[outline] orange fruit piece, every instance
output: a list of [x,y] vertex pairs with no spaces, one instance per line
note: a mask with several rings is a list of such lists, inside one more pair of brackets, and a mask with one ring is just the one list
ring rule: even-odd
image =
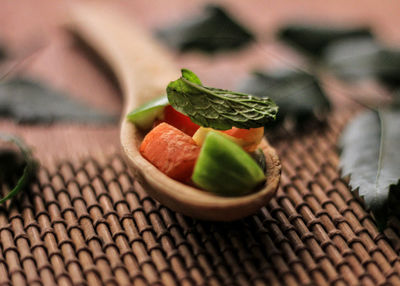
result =
[[196,160],[200,151],[200,148],[189,135],[164,122],[158,125],[147,134],[141,144],[139,149],[141,154],[145,158],[163,173],[172,178],[179,181],[186,182],[190,180]]

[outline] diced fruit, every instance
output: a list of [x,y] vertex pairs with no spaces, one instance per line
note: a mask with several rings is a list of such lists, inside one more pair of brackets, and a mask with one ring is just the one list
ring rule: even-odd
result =
[[164,121],[169,124],[173,126],[187,134],[191,136],[195,133],[200,126],[192,122],[191,119],[187,116],[177,111],[171,106],[169,104],[164,110]]
[[223,195],[232,196],[245,194],[251,191],[265,180],[265,175],[263,171],[249,154],[245,152],[242,148],[218,132],[209,131],[205,139],[194,169],[192,177],[193,182],[202,189]]
[[163,173],[172,178],[186,183],[191,177],[196,160],[200,151],[200,147],[196,144],[190,136],[170,125],[163,122],[158,125],[147,134],[141,144],[140,149],[141,155],[149,161]]
[[145,104],[129,113],[127,116],[128,119],[141,129],[146,130],[151,128],[156,118],[160,116],[163,112],[164,108],[169,104],[167,96],[162,96],[164,97],[157,98]]
[[[199,146],[202,146],[209,132],[221,132],[210,128],[200,127],[195,133],[192,138]],[[226,137],[233,141],[236,139],[234,138],[230,138],[228,136]],[[226,136],[225,133],[224,136]]]
[[[218,131],[225,135],[232,141],[239,145],[248,152],[252,152],[257,149],[257,147],[261,141],[263,137],[264,133],[264,127],[257,128],[243,129],[234,127],[228,130],[222,131]],[[194,141],[199,145],[202,145],[207,135],[210,131],[217,131],[215,130],[208,128],[200,127],[193,136]]]

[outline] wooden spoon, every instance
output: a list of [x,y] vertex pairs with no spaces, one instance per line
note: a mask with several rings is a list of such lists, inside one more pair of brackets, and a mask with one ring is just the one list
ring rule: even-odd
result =
[[144,135],[135,125],[126,120],[126,114],[141,104],[155,97],[165,94],[165,89],[169,82],[178,78],[180,74],[167,53],[145,33],[121,15],[107,9],[98,3],[92,2],[77,2],[71,6],[68,27],[101,55],[112,68],[122,88],[125,104],[122,118],[120,138],[127,164],[135,177],[149,194],[163,204],[174,210],[196,218],[219,221],[230,221],[250,215],[258,210],[267,203],[274,194],[279,184],[281,168],[279,158],[274,150],[264,138],[260,146],[265,154],[267,166],[266,183],[260,190],[244,196],[234,197],[223,197],[183,184],[168,177],[142,157],[138,149]]

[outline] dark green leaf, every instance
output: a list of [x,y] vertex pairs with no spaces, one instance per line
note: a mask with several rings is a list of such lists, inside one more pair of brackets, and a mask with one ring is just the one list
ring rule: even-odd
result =
[[328,47],[324,55],[324,59],[328,67],[338,76],[343,80],[349,81],[361,79],[375,76],[377,67],[376,66],[379,53],[381,48],[376,42],[369,38],[362,38],[358,39],[350,39],[337,42]]
[[[274,120],[278,109],[274,102],[268,98],[259,98],[251,95],[214,88],[205,87],[183,77],[170,83],[167,88],[167,93],[169,102],[176,110],[189,116],[192,121],[204,127],[209,127],[220,130],[230,129],[234,126],[240,128],[254,128],[262,126]],[[186,69],[183,74],[188,72]]]
[[22,123],[50,123],[54,121],[61,121],[102,124],[107,123],[113,123],[117,122],[116,117],[83,104],[69,97],[61,92],[54,90],[39,83],[26,79],[13,79],[11,81],[0,83],[0,117],[8,117]]
[[377,60],[378,61],[377,66],[378,67],[376,71],[378,78],[384,83],[392,87],[400,87],[400,50],[388,49],[384,49],[380,51],[379,56]]
[[6,50],[3,45],[3,43],[0,39],[0,61],[1,61],[6,58],[7,54]]
[[289,70],[281,70],[274,72],[264,72],[258,71],[254,73],[239,86],[239,90],[257,96],[270,98],[275,101],[279,108],[277,123],[281,123],[285,117],[294,121],[299,125],[312,119],[315,119],[317,115],[325,114],[330,108],[330,104],[319,84],[318,80],[313,76],[304,72]]
[[[353,191],[358,191],[359,195],[364,199],[366,205],[374,214],[379,227],[383,229],[386,224],[387,215],[389,215],[388,202],[391,187],[399,185],[400,175],[400,155],[399,151],[400,133],[400,110],[382,110],[380,111],[368,111],[359,116],[349,124],[343,133],[340,142],[340,146],[342,150],[340,161],[343,176],[350,176],[350,185]],[[396,206],[398,212],[400,207]]]
[[329,68],[342,79],[347,81],[352,80],[358,80],[368,78],[376,77],[386,84],[393,87],[400,86],[400,51],[386,48],[381,46],[370,38],[361,38],[359,39],[351,39],[337,42],[327,48],[324,57],[327,67]]
[[0,48],[0,61],[3,60],[6,56],[5,50],[1,47]]
[[[33,158],[30,150],[21,139],[12,135],[0,133],[0,140],[12,143],[18,147],[25,162],[25,166],[22,174],[18,180],[15,186],[2,198],[0,198],[0,204],[14,197],[19,193],[25,188],[26,188],[31,181],[35,176],[38,164]],[[4,167],[7,163],[11,169],[17,173],[20,166],[19,158],[14,154],[7,151],[0,156],[1,161],[0,166]],[[6,173],[2,172],[2,179],[5,180],[10,179],[5,176],[11,176],[16,174],[11,173],[10,169],[6,168],[1,171],[7,170]]]
[[20,153],[17,152],[13,149],[5,148],[1,148],[0,151],[0,180],[5,181],[12,177],[16,174],[22,174],[24,166],[24,160]]
[[222,50],[227,50],[240,48],[254,39],[252,34],[235,20],[226,12],[221,7],[215,6],[206,6],[202,14],[196,17],[191,17],[169,27],[161,29],[157,32],[158,37],[162,40],[169,46],[177,49],[181,51],[194,50],[198,50],[206,52],[216,52]]
[[349,28],[317,25],[292,24],[282,28],[278,32],[278,37],[288,43],[294,46],[304,52],[314,57],[319,57],[327,46],[336,41],[349,38],[362,37],[368,37],[372,38],[372,34],[368,28],[360,27],[347,27]]

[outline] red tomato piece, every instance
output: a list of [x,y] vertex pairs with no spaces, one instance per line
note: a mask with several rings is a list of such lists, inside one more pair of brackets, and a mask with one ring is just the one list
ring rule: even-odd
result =
[[175,110],[172,106],[169,105],[165,107],[164,112],[164,121],[182,131],[190,136],[194,136],[193,135],[197,130],[200,126],[192,122],[189,117]]

